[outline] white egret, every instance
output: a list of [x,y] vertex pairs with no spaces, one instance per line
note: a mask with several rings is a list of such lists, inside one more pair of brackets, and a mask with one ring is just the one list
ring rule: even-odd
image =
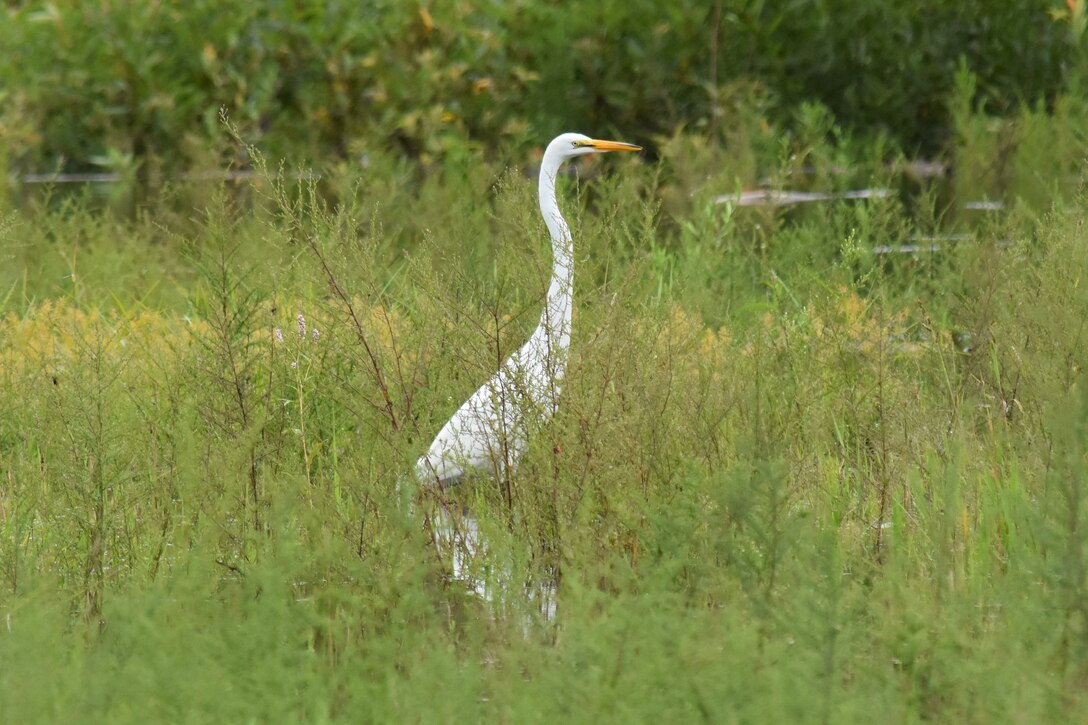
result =
[[[439,491],[475,472],[504,481],[525,451],[530,431],[552,416],[557,409],[560,386],[567,360],[572,322],[574,256],[571,232],[560,211],[556,197],[556,179],[560,166],[571,157],[615,151],[639,151],[642,147],[622,142],[597,140],[581,134],[565,133],[552,140],[544,153],[539,174],[539,208],[551,237],[553,261],[551,278],[539,324],[526,342],[504,362],[496,374],[474,392],[445,424],[416,466],[418,479],[426,485],[435,485]],[[452,545],[454,577],[464,578],[469,561],[482,546],[473,519],[467,518],[458,532],[457,518],[443,509],[435,520],[435,534],[439,545]],[[486,595],[485,587],[477,581],[476,592]]]

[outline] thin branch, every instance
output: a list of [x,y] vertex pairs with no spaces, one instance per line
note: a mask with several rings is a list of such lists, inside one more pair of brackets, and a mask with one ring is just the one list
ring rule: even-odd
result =
[[383,399],[385,410],[394,431],[398,431],[400,427],[393,403],[377,355],[368,340],[367,336],[350,298],[341,286],[326,257],[321,249],[312,236],[307,235],[307,242],[320,264],[330,287],[339,300],[345,305],[357,337],[362,345],[368,357],[375,376],[375,381],[378,386]]

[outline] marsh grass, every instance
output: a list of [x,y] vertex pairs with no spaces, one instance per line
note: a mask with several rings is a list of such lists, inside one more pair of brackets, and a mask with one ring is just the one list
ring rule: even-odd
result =
[[[438,427],[534,326],[548,273],[547,246],[527,176],[481,164],[453,163],[425,179],[377,156],[368,176],[345,170],[316,182],[270,171],[252,187],[204,194],[200,212],[180,214],[168,203],[125,218],[74,200],[18,212],[1,226],[3,317],[0,321],[0,716],[4,721],[431,720],[1057,721],[1083,720],[1088,669],[1084,353],[1087,312],[1083,199],[1066,190],[1045,206],[1014,190],[1047,172],[1025,153],[1011,166],[1007,208],[991,221],[953,212],[968,179],[897,198],[802,209],[735,209],[712,202],[725,180],[721,160],[788,179],[793,157],[705,147],[679,136],[663,144],[660,165],[594,165],[563,181],[564,205],[576,237],[578,314],[560,413],[537,433],[508,491],[484,480],[460,490],[516,581],[558,583],[558,617],[550,622],[517,586],[486,606],[449,578],[395,490]],[[811,109],[805,135],[788,141],[825,169],[859,155]],[[968,229],[974,237],[937,252],[882,259],[872,247],[907,240],[920,228],[927,233]],[[882,157],[869,178],[876,185],[890,174]],[[962,133],[983,134],[966,109]],[[982,155],[983,139],[959,152]]]

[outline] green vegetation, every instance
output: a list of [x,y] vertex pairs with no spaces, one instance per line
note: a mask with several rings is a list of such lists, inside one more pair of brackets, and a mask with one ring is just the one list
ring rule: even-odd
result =
[[[691,80],[655,52],[631,97],[613,96],[640,45],[582,47],[542,63],[543,49],[607,19],[668,44],[706,32],[706,17],[681,2],[673,12],[630,1],[580,15],[543,2],[402,4],[258,4],[197,15],[203,3],[8,5],[0,38],[20,37],[21,58],[0,58],[0,158],[12,170],[83,167],[99,155],[124,177],[118,185],[8,194],[0,226],[0,721],[821,721],[1083,722],[1088,716],[1088,330],[1088,242],[1084,186],[1088,109],[1074,72],[1081,15],[1040,20],[1052,40],[992,58],[991,78],[954,56],[902,58],[903,69],[928,68],[952,175],[920,179],[900,151],[933,131],[889,115],[886,135],[829,88],[810,99],[757,73],[713,98],[729,107],[728,121],[709,112],[700,69]],[[569,124],[540,106],[571,80],[570,117],[595,135],[627,121],[654,143],[641,158],[598,158],[561,180],[561,200],[575,234],[577,308],[570,368],[559,415],[539,432],[512,482],[512,504],[487,480],[459,490],[518,582],[558,578],[558,616],[548,622],[528,595],[512,590],[488,606],[451,581],[395,491],[442,422],[536,323],[551,260],[523,147]],[[802,26],[796,61],[849,29],[803,22],[852,12],[884,27],[922,22],[889,3],[794,2],[775,24],[761,5],[722,2],[721,27],[749,25],[766,39]],[[838,191],[863,186],[895,189],[889,197],[786,207],[736,207],[717,199],[767,179],[772,188]],[[369,44],[390,95],[363,115],[352,104],[376,82],[348,63],[346,106],[333,103],[334,57],[365,59],[353,43]],[[1032,24],[982,7],[923,25],[951,45],[961,18],[991,23],[993,48],[1015,47]],[[153,177],[228,159],[256,171],[241,184]],[[133,102],[114,114],[106,86],[123,49]],[[1017,72],[1057,67],[1051,85],[1026,93]],[[66,42],[48,79],[42,52],[60,34]],[[118,43],[92,45],[81,26],[110,28]],[[743,55],[740,42],[721,45],[721,74]],[[286,163],[312,152],[319,178]],[[1004,202],[995,212],[963,207],[978,199]]]
[[729,129],[737,112],[753,102],[783,118],[805,102],[820,101],[845,127],[866,136],[886,136],[909,152],[936,153],[947,148],[951,126],[946,103],[961,58],[980,80],[974,100],[997,112],[1013,112],[1023,104],[1052,103],[1081,75],[1080,26],[1061,16],[1064,6],[1058,0],[959,0],[795,0],[769,3],[746,0],[605,0],[584,8],[539,0],[406,2],[395,0],[220,3],[208,0],[119,3],[87,0],[51,3],[8,1],[0,33],[0,173],[109,170],[152,178],[192,168],[218,168],[224,161],[247,166],[218,122],[219,107],[226,108],[247,139],[275,157],[309,165],[355,159],[391,145],[423,161],[479,150],[511,149],[519,160],[530,145],[569,129],[619,130],[640,142],[685,124],[717,137]]

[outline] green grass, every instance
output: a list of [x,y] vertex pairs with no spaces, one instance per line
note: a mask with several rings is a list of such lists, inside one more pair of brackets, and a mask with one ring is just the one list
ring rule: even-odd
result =
[[[970,108],[960,118],[959,167],[1002,170],[914,189],[889,170],[885,153],[837,139],[810,108],[811,138],[720,147],[683,136],[661,140],[658,163],[607,160],[564,182],[561,195],[576,238],[578,303],[570,368],[559,415],[539,432],[514,479],[512,506],[486,481],[465,489],[498,556],[527,582],[560,572],[558,617],[550,623],[516,590],[489,607],[448,581],[419,525],[399,504],[394,490],[445,419],[534,325],[548,272],[548,247],[527,176],[475,159],[449,162],[424,176],[378,154],[365,170],[342,168],[311,184],[267,174],[247,187],[178,186],[123,213],[82,197],[37,199],[0,219],[0,718],[6,722],[63,721],[757,721],[1083,721],[1088,709],[1087,397],[1083,382],[1088,261],[1082,194],[1050,160],[1078,154],[1076,112],[1024,114],[1006,136],[1028,141],[999,149]],[[802,166],[816,166],[815,187],[902,182],[903,196],[788,210],[732,209],[711,201],[757,171],[793,187]],[[907,243],[915,231],[974,233],[937,253],[881,257],[873,246]],[[981,192],[1011,202],[987,219],[958,207]],[[841,180],[830,169],[849,160],[856,178]],[[1041,154],[1048,132],[1065,145]]]

